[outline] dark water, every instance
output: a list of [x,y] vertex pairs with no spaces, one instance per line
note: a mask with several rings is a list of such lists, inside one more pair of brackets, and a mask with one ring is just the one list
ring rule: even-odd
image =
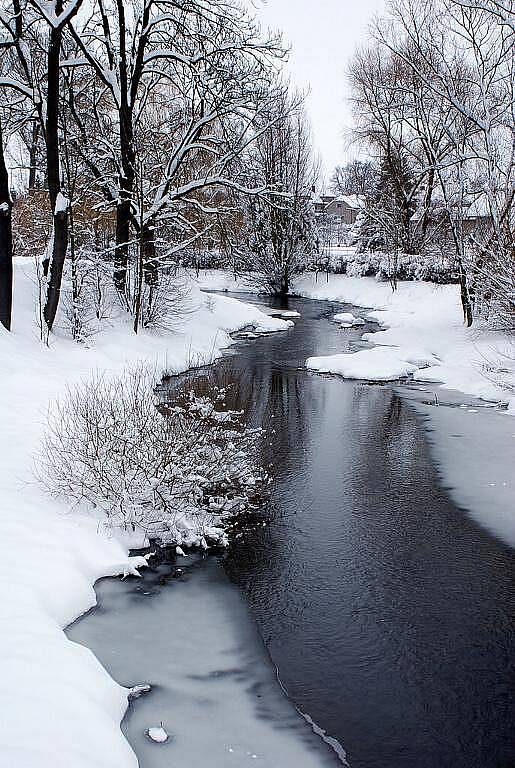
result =
[[344,745],[352,768],[472,768],[508,768],[515,765],[514,642],[515,574],[513,551],[483,531],[449,500],[440,483],[428,453],[423,424],[412,407],[389,386],[373,386],[310,374],[298,369],[309,355],[342,351],[346,339],[358,339],[363,330],[341,332],[330,320],[336,305],[291,299],[288,307],[302,312],[294,331],[246,344],[230,363],[242,406],[251,407],[258,421],[273,414],[269,453],[274,462],[270,525],[251,534],[231,552],[224,565],[232,580],[242,588],[284,685],[298,706]]
[[[368,385],[309,373],[303,368],[307,356],[329,354],[358,346],[364,328],[343,332],[330,320],[341,305],[297,299],[288,304],[302,314],[291,331],[240,344],[235,355],[216,365],[218,380],[233,382],[232,404],[245,409],[251,419],[270,428],[262,460],[273,460],[273,486],[265,511],[270,524],[247,531],[224,559],[225,571],[242,592],[288,694],[303,711],[343,745],[352,768],[513,768],[515,764],[514,646],[515,572],[513,551],[482,530],[447,497],[428,452],[424,422],[397,387]],[[261,763],[279,768],[326,764],[326,751],[314,758],[314,745],[274,698],[269,672],[257,671],[269,662],[261,653],[245,612],[212,563],[207,570],[194,563],[178,581],[166,566],[149,571],[140,583],[105,580],[96,587],[101,607],[69,630],[72,637],[90,646],[115,678],[126,685],[146,680],[158,684],[151,698],[137,701],[123,726],[143,766],[183,765],[187,767],[245,765],[256,740],[270,748]],[[267,731],[257,733],[253,724],[222,729],[257,701],[255,691],[265,692],[272,706],[259,705],[260,729],[273,717],[286,742],[270,747]],[[143,728],[153,723],[158,713],[177,727],[177,743],[161,750],[143,739]],[[241,728],[241,762],[223,752]],[[220,638],[213,637],[210,626],[227,612]],[[299,758],[288,740],[292,734],[306,744]],[[201,745],[205,717],[213,721],[208,744]],[[200,658],[205,668],[196,688],[190,689]],[[236,685],[227,689],[216,686],[233,675]],[[233,636],[233,622],[243,628]]]

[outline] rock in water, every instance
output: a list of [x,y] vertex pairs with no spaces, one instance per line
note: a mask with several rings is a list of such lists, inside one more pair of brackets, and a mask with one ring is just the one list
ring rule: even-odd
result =
[[159,743],[163,743],[169,740],[169,736],[165,729],[161,725],[157,727],[156,726],[148,728],[147,733],[148,737],[153,741]]
[[129,688],[128,699],[131,700],[138,698],[142,695],[147,693],[151,691],[151,686],[148,684],[139,684]]

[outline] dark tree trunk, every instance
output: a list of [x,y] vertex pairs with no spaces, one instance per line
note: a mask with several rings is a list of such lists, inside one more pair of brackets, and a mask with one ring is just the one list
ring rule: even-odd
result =
[[[62,34],[61,28],[51,28],[49,40],[47,62],[47,82],[46,127],[45,133],[47,162],[47,170],[49,197],[53,215],[53,236],[51,256],[48,271],[49,276],[46,301],[44,309],[44,317],[49,330],[51,330],[55,319],[59,302],[62,277],[68,244],[68,210],[55,210],[61,190],[60,180],[59,145],[58,121],[59,109],[59,62]],[[62,13],[62,0],[56,0],[56,14]]]
[[114,258],[114,272],[113,277],[116,289],[127,304],[127,274],[129,250],[131,211],[131,200],[130,195],[120,184],[120,195],[116,210],[116,244]]
[[156,285],[158,281],[158,266],[156,256],[155,239],[154,228],[151,226],[145,226],[142,233],[144,268],[144,279],[146,284],[152,287]]
[[36,183],[36,171],[37,151],[37,147],[39,136],[39,125],[37,121],[34,121],[32,130],[31,143],[29,151],[29,160],[30,164],[29,169],[28,187],[29,191],[33,191]]
[[11,212],[12,208],[9,191],[9,179],[4,156],[1,123],[0,126],[0,322],[9,331],[11,327],[12,297],[12,282],[13,272],[12,257],[13,253],[12,246],[12,231]]
[[128,308],[127,287],[127,274],[131,225],[132,205],[135,177],[135,162],[132,103],[129,98],[129,77],[127,65],[126,34],[126,28],[124,0],[117,0],[117,7],[119,26],[119,62],[120,96],[119,121],[120,125],[120,150],[122,171],[119,182],[119,195],[116,212],[116,243],[114,259],[114,282],[117,290]]

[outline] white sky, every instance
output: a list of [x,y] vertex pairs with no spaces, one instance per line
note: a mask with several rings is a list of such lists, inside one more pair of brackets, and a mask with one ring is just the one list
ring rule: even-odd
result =
[[263,27],[283,30],[285,42],[291,47],[290,59],[287,67],[293,83],[303,89],[310,88],[307,107],[313,131],[315,149],[321,156],[325,173],[330,174],[335,165],[345,163],[347,159],[356,155],[356,150],[348,147],[348,131],[351,126],[351,111],[346,99],[348,92],[345,74],[347,65],[356,47],[364,42],[369,24],[374,16],[385,10],[386,0],[263,0],[253,0],[254,12]]

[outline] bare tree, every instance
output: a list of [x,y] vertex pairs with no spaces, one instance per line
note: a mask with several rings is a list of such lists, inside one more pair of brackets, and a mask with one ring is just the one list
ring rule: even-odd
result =
[[247,161],[254,187],[263,189],[264,193],[248,196],[248,242],[249,253],[247,268],[261,287],[273,293],[287,295],[291,289],[293,280],[304,269],[315,247],[315,237],[312,198],[317,178],[318,170],[313,157],[309,128],[302,104],[302,98],[297,95],[290,97],[285,89],[280,85],[276,88],[273,109],[274,119],[270,121],[271,115],[266,118],[271,123],[253,147]]
[[351,161],[344,166],[337,166],[331,176],[330,185],[331,192],[336,195],[361,195],[365,197],[369,195],[377,182],[377,169],[371,161],[355,159]]
[[479,261],[469,267],[469,275],[462,280],[462,297],[467,324],[472,322],[471,304],[482,287],[470,284],[478,274],[485,271],[487,263],[512,259],[514,255],[513,204],[515,186],[514,53],[514,37],[509,14],[513,15],[513,3],[466,3],[447,0],[435,4],[422,0],[399,0],[392,6],[393,24],[380,29],[380,37],[385,46],[400,60],[410,68],[421,85],[428,90],[441,106],[441,120],[453,151],[445,162],[433,156],[433,163],[448,208],[460,264],[460,271],[465,272],[465,257],[464,234],[461,222],[465,208],[473,198],[484,198],[491,226],[488,236],[476,240]]
[[[262,40],[255,25],[243,10],[224,0],[180,1],[174,0],[150,1],[133,5],[129,14],[122,1],[97,0],[92,15],[75,21],[70,31],[77,48],[77,56],[69,58],[67,67],[89,67],[97,83],[93,112],[101,142],[96,157],[84,141],[84,151],[93,174],[116,209],[115,282],[128,307],[127,269],[130,245],[136,234],[146,252],[144,273],[147,280],[155,280],[155,233],[163,220],[182,233],[183,247],[202,235],[192,225],[189,210],[218,213],[209,196],[206,203],[202,199],[204,192],[222,187],[239,187],[232,171],[234,160],[254,138],[254,125],[260,113],[261,94],[266,92],[275,63],[283,52],[276,38]],[[87,139],[90,115],[87,97],[82,106],[77,99],[73,107],[83,135]],[[142,136],[149,123],[149,114],[159,102],[164,113],[152,124],[151,135],[157,140],[151,152]],[[109,106],[100,111],[97,103],[107,99]],[[110,141],[114,129],[117,143]],[[140,203],[145,205],[145,211],[137,210]],[[160,163],[154,162],[161,151]],[[145,176],[142,184],[138,174]]]

